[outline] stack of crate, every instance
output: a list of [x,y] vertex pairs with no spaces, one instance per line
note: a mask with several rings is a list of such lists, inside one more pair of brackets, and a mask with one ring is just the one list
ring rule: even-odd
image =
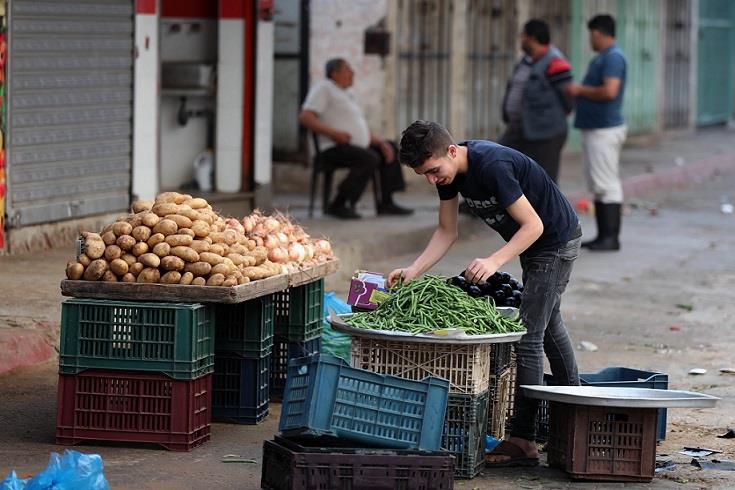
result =
[[56,439],[59,444],[74,444],[86,440],[155,443],[172,450],[187,451],[210,439],[212,390],[212,375],[214,364],[214,309],[208,305],[73,299],[62,304]]
[[274,319],[274,306],[273,295],[267,295],[236,304],[219,304],[215,306],[215,349],[212,406],[213,419],[220,421],[242,424],[258,424],[267,417],[269,409],[269,391],[270,369],[273,345]]
[[324,293],[324,278],[317,280],[293,287],[273,295],[275,317],[274,337],[270,368],[270,397],[273,401],[282,399],[287,377],[289,359],[310,356],[320,352],[323,315]]
[[490,407],[487,422],[487,434],[502,440],[509,428],[513,411],[513,404],[515,396],[516,382],[516,356],[515,349],[516,343],[498,343],[492,344],[490,364]]
[[441,447],[455,456],[455,478],[473,478],[484,468],[484,451],[490,409],[495,409],[489,402],[495,395],[490,384],[498,378],[493,371],[494,355],[495,344],[480,343],[419,342],[394,339],[386,340],[352,336],[352,367],[419,381],[429,375],[449,380],[449,394]]

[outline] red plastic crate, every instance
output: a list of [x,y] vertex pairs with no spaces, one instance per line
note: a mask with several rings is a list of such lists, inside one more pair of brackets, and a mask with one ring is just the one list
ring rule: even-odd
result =
[[159,444],[170,450],[188,451],[210,439],[212,376],[208,375],[189,381],[172,379],[162,374],[99,370],[89,370],[77,375],[59,375],[56,440],[58,444],[71,445],[87,440],[150,443]]

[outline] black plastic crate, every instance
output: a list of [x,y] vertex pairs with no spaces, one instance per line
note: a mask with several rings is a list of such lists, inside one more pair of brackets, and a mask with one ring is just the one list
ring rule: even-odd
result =
[[255,358],[261,358],[270,354],[272,350],[274,330],[274,304],[271,294],[236,304],[216,304],[215,309],[215,347],[218,352],[227,352],[244,357]]
[[515,343],[492,343],[491,358],[491,376],[503,373],[510,367],[513,361]]
[[305,357],[321,352],[321,337],[305,341],[288,341],[285,337],[276,336],[273,345],[273,352],[271,356],[270,379],[270,400],[281,400],[283,397],[283,393],[286,384],[289,360],[294,358]]
[[307,490],[336,489],[363,490],[386,489],[417,490],[449,490],[453,488],[454,459],[449,453],[441,451],[419,451],[379,449],[359,447],[350,442],[351,447],[344,447],[339,439],[312,438],[287,439],[276,435],[273,441],[264,441],[261,488],[273,490]]
[[442,448],[453,454],[455,458],[455,478],[474,478],[484,467],[485,462],[484,454],[489,402],[489,390],[479,395],[461,395],[453,394],[449,395],[442,440]]
[[213,376],[212,411],[213,419],[241,424],[258,424],[268,415],[269,407],[269,398],[270,356],[259,358],[245,358],[225,352],[216,352],[215,357],[215,368]]
[[275,334],[286,338],[290,341],[306,341],[320,336],[322,331],[324,292],[324,279],[319,280],[296,287],[291,287],[285,291],[274,293],[273,297],[275,309]]

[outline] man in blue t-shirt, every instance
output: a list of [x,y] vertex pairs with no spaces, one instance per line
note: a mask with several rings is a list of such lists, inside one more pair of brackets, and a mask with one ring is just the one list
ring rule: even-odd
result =
[[[465,269],[465,278],[474,283],[484,282],[510,260],[520,255],[524,286],[520,310],[521,318],[527,329],[518,346],[517,385],[543,385],[543,354],[547,354],[556,383],[562,385],[579,385],[578,372],[573,348],[559,309],[562,295],[569,280],[573,264],[579,253],[581,234],[578,219],[571,205],[541,166],[522,153],[490,141],[474,140],[456,144],[445,128],[434,122],[416,121],[404,131],[400,142],[399,161],[425,176],[430,185],[436,185],[440,198],[438,226],[426,247],[410,266],[393,270],[387,278],[390,286],[402,275],[404,281],[410,281],[424,273],[443,257],[457,238],[458,194],[462,195],[473,213],[501,235],[507,244],[485,257],[474,258]],[[535,435],[538,400],[527,398],[520,389],[515,396],[514,416],[511,436],[496,447],[488,457],[488,464],[498,466],[533,465],[539,463]]]
[[583,157],[589,191],[594,195],[598,237],[581,245],[592,250],[620,250],[619,238],[623,192],[619,172],[620,153],[625,140],[627,131],[622,114],[622,108],[626,77],[626,59],[615,43],[615,20],[610,15],[597,15],[588,22],[591,48],[599,54],[591,60],[587,73],[581,85],[569,84],[567,93],[576,98],[576,110],[575,127],[581,130]]

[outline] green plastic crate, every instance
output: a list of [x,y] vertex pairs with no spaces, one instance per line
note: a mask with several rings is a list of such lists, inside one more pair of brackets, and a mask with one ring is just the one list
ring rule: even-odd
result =
[[275,334],[283,337],[290,341],[305,341],[321,336],[323,316],[324,286],[324,279],[319,280],[273,294],[275,309]]
[[163,373],[174,379],[190,380],[213,372],[214,360],[214,310],[210,305],[143,302],[131,302],[84,299],[72,299],[62,303],[62,312],[59,373],[64,374],[76,374],[87,369],[105,369]]
[[221,351],[247,358],[259,359],[270,355],[273,347],[274,325],[274,304],[271,295],[268,295],[237,304],[219,304],[215,306],[215,347],[217,351]]

